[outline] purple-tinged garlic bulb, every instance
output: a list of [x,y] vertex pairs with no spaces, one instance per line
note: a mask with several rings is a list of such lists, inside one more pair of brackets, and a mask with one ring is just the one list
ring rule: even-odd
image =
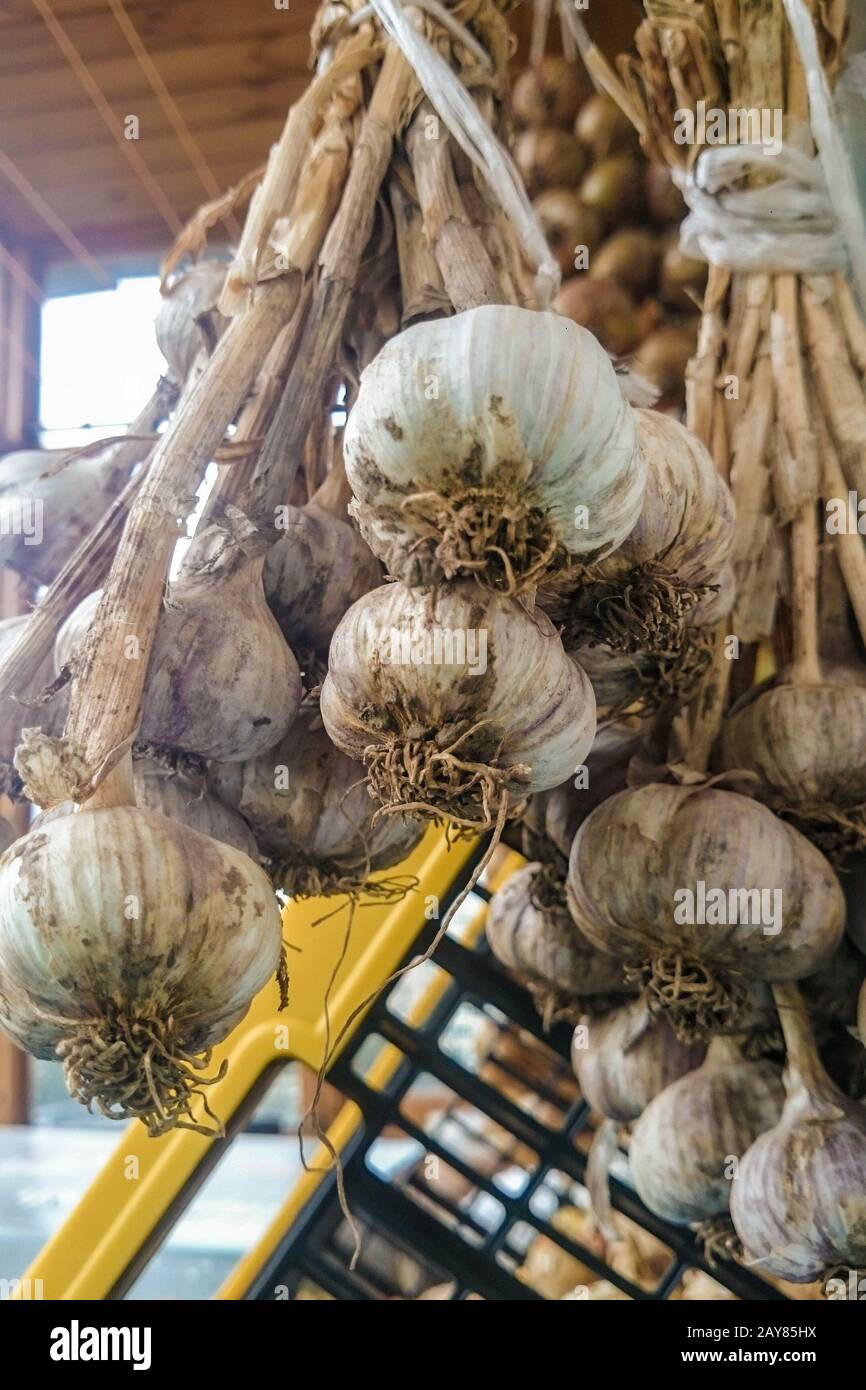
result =
[[587,676],[566,655],[548,618],[503,595],[482,591],[469,580],[432,591],[391,584],[376,589],[353,605],[334,633],[321,700],[322,717],[331,739],[351,757],[366,764],[371,792],[385,805],[430,817],[445,816],[465,827],[491,827],[503,811],[514,811],[532,793],[555,786],[587,756],[595,734],[595,703]]
[[756,1138],[778,1122],[784,1102],[781,1068],[770,1060],[747,1060],[736,1038],[715,1037],[702,1064],[657,1094],[634,1125],[629,1150],[629,1167],[636,1190],[647,1207],[664,1220],[680,1225],[711,1220],[728,1212],[732,1184],[737,1174],[739,1160]]
[[[316,707],[305,707],[282,742],[252,761],[210,765],[208,777],[211,788],[249,822],[268,870],[276,886],[295,898],[361,891],[370,875],[400,863],[420,841],[424,826],[416,818],[400,816],[375,817],[376,806],[366,790],[364,768],[336,748],[327,735]],[[385,891],[367,884],[367,893]]]
[[604,556],[622,542],[639,516],[648,465],[635,445],[633,416],[620,391],[610,361],[590,333],[560,316],[511,306],[485,305],[445,318],[417,323],[388,342],[364,373],[345,431],[346,472],[356,500],[351,508],[367,541],[393,577],[415,587],[467,576],[479,585],[512,593],[528,588],[572,558]]
[[268,604],[293,652],[325,654],[337,625],[352,604],[382,582],[382,567],[348,517],[346,507],[350,492],[339,487],[342,468],[334,469],[304,508],[286,507],[279,538],[266,554],[263,579]]
[[200,1127],[191,1109],[194,1096],[203,1097],[210,1049],[237,1025],[255,995],[281,967],[282,919],[266,875],[246,855],[152,811],[126,806],[105,806],[58,817],[29,832],[0,858],[0,1026],[34,1056],[61,1060],[72,1097],[112,1118],[141,1118],[153,1136],[178,1125]]
[[560,888],[560,902],[555,902],[555,888],[538,863],[530,863],[514,873],[492,899],[486,923],[487,940],[496,959],[526,985],[547,1025],[560,1016],[575,1020],[585,1008],[606,1008],[611,997],[626,993],[620,962],[591,947],[572,923],[565,906],[564,886]]
[[798,979],[813,973],[837,949],[844,927],[844,898],[836,876],[820,852],[794,829],[751,798],[714,787],[653,784],[619,793],[597,808],[581,826],[572,845],[567,886],[569,907],[577,926],[592,943],[627,962],[627,976],[640,982],[653,1008],[666,1014],[681,1037],[734,1029],[750,983]]
[[848,1099],[830,1079],[818,1057],[814,1037],[796,985],[775,985],[774,990],[787,1049],[787,1064],[784,1076],[786,1099],[779,1123],[755,1140],[742,1159],[731,1197],[731,1215],[749,1263],[768,1273],[796,1283],[810,1283],[841,1267],[860,1268],[866,1265],[866,1107]]
[[[212,567],[172,586],[158,626],[144,690],[139,741],[154,748],[227,761],[252,759],[282,739],[300,707],[302,693],[299,667],[267,605],[262,585],[263,553],[246,553],[240,545],[227,541]],[[83,601],[60,630],[55,645],[55,666],[72,666],[99,600],[99,591]]]
[[753,794],[803,831],[835,863],[842,863],[857,852],[866,849],[866,684],[839,681],[816,683],[774,681],[749,692],[726,716],[717,762],[721,769],[746,769],[758,775]]
[[623,1123],[634,1121],[659,1093],[701,1064],[707,1050],[702,1043],[681,1043],[665,1020],[653,1018],[644,1000],[633,1000],[598,1018],[584,1020],[575,1031],[571,1053],[572,1063],[583,1095],[592,1108],[609,1119]]

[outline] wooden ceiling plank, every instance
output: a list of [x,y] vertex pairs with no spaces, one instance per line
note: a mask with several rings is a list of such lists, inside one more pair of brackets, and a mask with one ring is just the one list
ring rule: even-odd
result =
[[[167,87],[178,100],[181,93],[239,85],[252,87],[280,76],[289,79],[309,76],[306,66],[306,37],[302,45],[298,32],[275,37],[201,46],[197,49],[182,48],[169,50],[160,55],[159,70]],[[83,105],[88,99],[66,64],[60,57],[56,66],[24,74],[11,73],[3,81],[2,108],[19,114],[51,111],[59,122],[65,109]],[[108,100],[114,103],[120,115],[135,112],[135,102],[146,88],[134,55],[125,58],[95,62],[89,65],[93,77]]]
[[[307,36],[312,16],[312,7],[303,6],[286,10],[239,5],[236,0],[212,0],[204,7],[185,0],[170,7],[149,6],[139,12],[131,11],[130,17],[142,41],[157,63],[160,52],[182,48],[193,50],[202,45],[238,40],[262,40],[286,35]],[[31,17],[0,29],[0,73],[53,67],[57,62],[50,34],[31,6]],[[69,37],[90,62],[128,56],[129,43],[105,3],[96,11],[84,16],[58,17]]]
[[[172,93],[187,124],[197,137],[218,119],[222,123],[248,124],[272,118],[282,122],[290,104],[302,94],[308,82],[308,73],[280,74],[253,88],[245,88],[233,83],[217,90]],[[70,149],[103,133],[104,127],[90,105],[61,110],[62,119],[57,119],[57,111],[20,116],[4,108],[0,86],[0,144],[15,158],[37,156],[41,151]],[[171,128],[155,96],[149,90],[135,99],[135,113],[139,118],[142,137],[165,135]]]

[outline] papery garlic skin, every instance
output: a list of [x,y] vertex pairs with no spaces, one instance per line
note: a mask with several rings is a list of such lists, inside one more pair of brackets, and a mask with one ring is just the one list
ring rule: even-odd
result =
[[[636,445],[631,409],[621,396],[609,359],[589,333],[557,315],[508,306],[485,305],[450,317],[417,323],[390,341],[362,374],[360,390],[345,430],[346,472],[356,499],[352,509],[366,538],[391,575],[415,586],[467,574],[483,577],[485,566],[500,563],[489,546],[504,548],[509,563],[492,587],[510,587],[533,569],[539,543],[579,556],[606,554],[625,538],[639,516],[647,466]],[[480,497],[488,499],[494,520],[442,520],[450,505],[476,507]],[[530,553],[521,559],[517,552],[525,540]],[[473,538],[460,535],[465,522]]]
[[133,779],[137,805],[181,822],[199,833],[242,851],[256,862],[259,856],[256,841],[252,831],[242,815],[210,793],[204,785],[181,772],[171,771],[149,757],[135,758],[133,764]]
[[[631,532],[611,554],[562,577],[549,595],[542,592],[540,599],[555,621],[566,624],[566,646],[574,640],[606,642],[616,650],[638,654],[652,652],[669,655],[682,642],[686,626],[695,620],[701,601],[716,598],[715,605],[700,616],[704,622],[717,619],[734,599],[729,574],[735,522],[733,500],[707,449],[676,420],[660,412],[639,408],[635,413],[637,446],[649,465],[641,512]],[[715,591],[725,582],[724,601]]]
[[789,1068],[784,1076],[787,1096],[780,1122],[754,1142],[742,1159],[731,1197],[731,1215],[748,1260],[764,1272],[798,1283],[810,1283],[837,1267],[866,1267],[866,1107],[848,1100],[825,1075],[820,1085],[808,1084]]
[[109,445],[101,455],[79,457],[53,473],[70,451],[63,449],[11,453],[0,459],[0,563],[37,583],[49,585],[126,482],[131,469],[115,464],[116,447]]
[[[494,770],[497,786],[489,795],[518,803],[530,793],[557,785],[567,771],[581,764],[595,736],[595,703],[589,681],[579,667],[566,656],[549,619],[498,593],[482,594],[470,580],[435,591],[410,589],[400,583],[382,586],[355,603],[340,623],[330,647],[328,675],[321,691],[321,713],[329,735],[348,755],[371,766],[371,755],[385,759],[406,755],[400,783],[392,789],[400,801],[429,804],[429,814],[437,813],[435,787],[454,770],[454,799],[469,813],[480,800],[475,778],[446,762],[454,749],[460,763]],[[376,790],[390,803],[391,786],[384,777]],[[486,806],[488,824],[496,809]]]
[[[593,944],[633,962],[645,962],[644,982],[658,1007],[689,1008],[688,991],[699,1008],[709,983],[719,1006],[722,980],[792,980],[812,973],[838,946],[844,927],[844,895],[828,862],[804,837],[757,802],[721,788],[653,784],[616,794],[595,810],[579,829],[572,846],[567,887],[569,907],[577,926]],[[748,921],[730,922],[727,907],[720,920],[690,921],[688,894],[698,895],[700,885],[723,892],[726,905],[736,890],[759,893],[735,911]],[[669,972],[679,977],[683,964],[688,967],[675,1002],[671,1000]],[[763,891],[774,920],[763,921]],[[777,905],[782,911],[778,923],[774,916]]]
[[289,507],[278,539],[266,554],[263,580],[269,606],[285,638],[294,651],[312,650],[324,654],[340,620],[353,602],[382,582],[381,565],[353,526],[310,501],[302,508]]
[[629,1167],[636,1190],[644,1204],[659,1217],[679,1225],[706,1221],[727,1212],[738,1161],[757,1137],[778,1122],[785,1099],[780,1067],[768,1060],[748,1061],[732,1038],[714,1038],[704,1063],[657,1094],[634,1124],[629,1149]]
[[599,1018],[583,1020],[573,1036],[571,1059],[583,1095],[592,1108],[609,1119],[624,1123],[636,1120],[659,1092],[700,1065],[707,1049],[702,1043],[682,1044],[664,1019],[653,1019],[644,1000],[634,1000]]
[[[158,625],[145,684],[138,740],[159,749],[175,750],[228,762],[253,758],[283,737],[301,705],[302,692],[299,666],[268,607],[262,585],[263,556],[244,556],[230,546],[213,570],[173,585]],[[101,590],[85,598],[59,631],[55,644],[55,664],[58,670],[73,661],[98,606]]]
[[771,806],[790,815],[804,832],[837,862],[866,847],[866,684],[828,683],[775,683],[751,692],[730,711],[724,723],[717,760],[720,769],[742,768],[758,774],[754,794]]
[[563,897],[562,910],[556,913],[539,906],[533,892],[542,866],[532,863],[516,871],[493,896],[485,924],[486,936],[494,955],[500,963],[520,977],[531,989],[542,1012],[549,999],[554,1011],[580,1010],[592,996],[614,995],[625,990],[620,963],[591,946],[568,919]]
[[175,278],[168,288],[163,289],[161,302],[155,323],[155,332],[158,345],[178,383],[185,383],[193,368],[212,353],[229,322],[219,311],[217,306],[228,268],[226,264],[212,259],[206,259],[193,264]]
[[[178,1102],[179,1090],[195,1090],[198,1082],[189,1080],[189,1062],[225,1037],[278,967],[281,953],[282,920],[267,877],[247,856],[153,812],[124,806],[82,811],[53,820],[23,837],[0,860],[0,1024],[21,1046],[43,1059],[65,1054],[67,1081],[76,1098],[104,1106],[117,1115],[141,1115],[154,1133],[166,1126],[150,1086],[154,1074],[166,1084],[160,1099],[167,1115]],[[105,1047],[115,1048],[110,1067],[105,1061]]]
[[[0,789],[13,790],[15,780],[12,771],[13,758],[23,727],[40,726],[46,734],[55,735],[62,731],[68,707],[68,692],[64,687],[46,704],[28,703],[37,700],[43,690],[53,682],[54,672],[50,658],[41,665],[27,689],[19,688],[15,691],[17,699],[7,699],[0,708]],[[27,614],[0,621],[0,667],[11,648],[17,643],[28,621]]]
[[210,787],[249,821],[277,884],[292,896],[361,888],[368,874],[399,864],[420,841],[425,826],[412,817],[392,816],[374,819],[376,807],[366,788],[364,767],[341,752],[329,739],[316,708],[304,708],[283,741],[253,761],[210,765],[208,777]]

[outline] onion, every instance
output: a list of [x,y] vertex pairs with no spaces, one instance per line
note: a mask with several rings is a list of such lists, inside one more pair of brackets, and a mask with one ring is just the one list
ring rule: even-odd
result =
[[614,278],[593,279],[583,276],[575,276],[565,282],[554,301],[553,307],[558,312],[591,332],[608,352],[619,355],[630,352],[641,339],[641,326],[636,305],[624,287]]
[[650,164],[645,170],[643,179],[646,204],[653,222],[657,225],[662,225],[674,223],[679,224],[686,216],[687,208],[684,200],[674,181],[670,168],[665,164]]
[[331,644],[328,674],[322,688],[321,711],[330,738],[351,757],[366,764],[371,791],[386,805],[427,816],[448,815],[460,825],[490,827],[503,807],[513,812],[531,793],[558,785],[565,771],[580,765],[595,734],[594,699],[586,676],[565,654],[551,623],[540,613],[530,616],[522,605],[495,593],[482,596],[474,584],[466,580],[437,591],[411,590],[400,584],[385,585],[356,602],[341,622]]
[[364,787],[365,768],[338,750],[329,740],[316,707],[303,708],[284,741],[249,763],[211,764],[208,781],[220,798],[241,813],[252,827],[274,883],[292,897],[316,896],[357,891],[365,884],[369,874],[401,862],[421,839],[422,828],[418,821],[394,815],[373,822],[376,807]]
[[71,460],[56,473],[51,473],[69,454],[69,450],[24,451],[0,458],[0,565],[5,565],[35,583],[49,585],[129,478],[130,467],[116,463],[117,448],[109,445],[103,452]]
[[564,883],[558,891],[562,902],[557,902],[540,863],[530,863],[514,873],[493,897],[486,923],[486,936],[495,958],[527,986],[547,1027],[557,1018],[575,1018],[585,1009],[607,1008],[611,996],[625,993],[621,963],[590,946],[570,920],[565,904]]
[[669,325],[656,329],[641,342],[634,356],[633,363],[634,369],[658,390],[662,401],[680,401],[684,400],[686,369],[697,348],[697,317],[692,317],[689,321],[680,325]]
[[779,1122],[755,1141],[742,1159],[731,1197],[731,1214],[749,1262],[793,1283],[809,1283],[839,1267],[866,1265],[866,1108],[848,1100],[829,1078],[818,1057],[812,1032],[796,986],[776,986],[774,990],[789,1056],[784,1077],[786,1100]]
[[113,1118],[139,1117],[153,1136],[177,1125],[192,1126],[191,1101],[210,1081],[200,1073],[208,1065],[209,1051],[242,1019],[253,997],[277,970],[281,955],[281,918],[266,876],[247,856],[151,811],[113,805],[62,816],[28,833],[0,858],[0,1022],[14,1040],[38,1057],[61,1059],[71,1095]]
[[362,375],[359,395],[347,422],[344,443],[347,475],[356,499],[351,508],[368,543],[393,576],[415,586],[469,574],[480,584],[513,592],[529,587],[572,555],[606,553],[622,541],[639,514],[647,464],[634,446],[633,414],[621,394],[609,359],[591,336],[557,316],[508,306],[483,306],[452,317],[416,324],[388,343]]
[[601,218],[594,209],[587,208],[573,190],[566,188],[551,188],[536,196],[533,206],[550,248],[564,275],[573,274],[578,249],[585,247],[592,261],[603,231]]
[[678,233],[663,254],[660,269],[660,285],[663,299],[673,307],[682,310],[693,310],[700,305],[707,282],[708,266],[705,261],[687,256],[680,250]]
[[583,203],[600,211],[607,227],[612,227],[639,213],[642,205],[643,194],[640,162],[630,154],[618,154],[602,160],[592,166],[580,185],[579,192]]
[[548,188],[576,186],[586,166],[586,156],[581,146],[571,132],[550,126],[526,130],[517,138],[514,148],[514,157],[530,197]]
[[679,1225],[710,1220],[728,1212],[732,1180],[737,1175],[737,1162],[756,1138],[778,1122],[785,1098],[780,1067],[768,1060],[748,1061],[735,1038],[714,1037],[704,1062],[657,1094],[634,1125],[629,1150],[629,1167],[634,1184],[644,1204],[662,1219]]
[[587,84],[578,65],[558,55],[547,55],[538,62],[523,71],[515,80],[512,92],[512,103],[515,115],[519,121],[528,126],[551,125],[571,126],[587,93]]
[[580,143],[589,151],[594,161],[602,160],[611,155],[633,150],[637,143],[637,134],[627,117],[609,96],[596,92],[583,104],[577,115],[575,126],[575,134]]
[[644,1001],[634,999],[601,1018],[586,1021],[575,1031],[571,1053],[572,1063],[583,1095],[592,1108],[609,1119],[624,1123],[637,1119],[659,1092],[701,1064],[707,1049],[700,1043],[682,1044],[664,1019],[654,1019]]
[[752,799],[719,788],[654,784],[619,793],[594,811],[579,829],[570,853],[568,903],[576,924],[591,943],[631,963],[631,972],[641,981],[653,1007],[666,1013],[682,1038],[734,1027],[744,1006],[746,985],[755,980],[768,982],[797,979],[812,973],[836,950],[844,928],[844,896],[828,862],[802,835]]
[[633,295],[640,297],[649,292],[655,282],[659,258],[659,247],[656,237],[646,230],[634,228],[617,231],[605,241],[597,253],[591,257],[590,278],[600,280],[613,279]]

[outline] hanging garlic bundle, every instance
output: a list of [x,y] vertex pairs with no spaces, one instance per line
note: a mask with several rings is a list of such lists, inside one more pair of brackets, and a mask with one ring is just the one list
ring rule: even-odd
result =
[[129,478],[132,462],[146,453],[148,445],[140,443],[130,452],[130,446],[108,445],[98,453],[70,459],[70,450],[60,449],[14,453],[0,460],[0,565],[5,565],[36,584],[50,584],[90,530],[96,518],[104,512]]
[[608,553],[625,538],[639,516],[647,464],[635,446],[631,408],[622,399],[610,361],[589,333],[555,316],[509,306],[489,306],[413,326],[387,344],[363,374],[359,393],[345,429],[346,472],[356,499],[351,508],[367,541],[392,576],[414,586],[468,575],[484,586],[515,593],[575,557],[595,557]]
[[205,259],[192,265],[162,289],[162,299],[155,323],[157,343],[176,381],[181,384],[187,381],[194,367],[200,368],[211,354],[228,323],[217,307],[227,271],[226,263]]
[[679,1225],[709,1221],[727,1212],[739,1160],[756,1138],[777,1123],[782,1112],[784,1094],[780,1067],[768,1060],[747,1060],[736,1038],[715,1037],[702,1064],[663,1089],[644,1110],[633,1129],[629,1149],[629,1169],[640,1199],[658,1216]]
[[758,803],[736,793],[712,787],[655,784],[620,793],[595,810],[577,832],[571,852],[568,881],[568,903],[577,926],[594,945],[627,961],[629,976],[639,980],[653,1008],[665,1012],[681,1037],[735,1026],[750,982],[798,979],[813,972],[836,949],[844,928],[844,897],[828,861],[802,835]]
[[775,680],[751,691],[734,706],[725,720],[717,763],[722,768],[748,769],[758,775],[753,794],[794,823],[837,864],[866,847],[866,684],[824,680],[816,670],[814,682],[800,679]]
[[493,896],[486,922],[486,937],[495,958],[526,985],[547,1027],[560,1017],[574,1020],[585,1009],[596,1011],[608,1007],[611,998],[626,993],[621,962],[593,948],[568,918],[563,887],[561,904],[553,900],[547,884],[543,884],[541,898],[537,897],[541,866],[532,862],[512,874],[503,887]]
[[214,1078],[205,1076],[211,1047],[226,1036],[245,1014],[252,998],[279,969],[282,921],[265,874],[244,854],[152,811],[117,804],[61,816],[28,833],[0,858],[0,1023],[21,1046],[40,1058],[60,1057],[71,1095],[112,1118],[140,1117],[153,1136],[177,1125],[201,1128],[192,1117],[191,1103]]
[[861,1104],[849,1101],[829,1078],[818,1057],[814,1037],[796,985],[773,986],[788,1055],[784,1079],[786,1098],[780,1121],[755,1141],[742,1159],[731,1197],[731,1214],[748,1261],[767,1272],[796,1283],[809,1283],[838,1268],[866,1266],[866,1111]]
[[[61,690],[46,702],[42,700],[43,692],[48,695],[54,676],[51,660],[41,665],[27,689],[15,691],[15,698],[3,701],[0,717],[0,793],[17,797],[20,791],[20,781],[13,765],[15,750],[24,727],[38,723],[54,734],[61,729],[65,718],[67,699]],[[27,614],[0,621],[0,668],[3,664],[4,656],[18,639],[28,620]]]
[[[282,742],[251,761],[210,765],[209,783],[223,801],[235,808],[250,823],[274,884],[293,898],[359,892],[371,874],[400,863],[420,840],[423,826],[411,817],[396,816],[374,819],[376,808],[364,785],[364,768],[333,745],[324,730],[317,707],[304,708]],[[391,889],[368,884],[366,893],[382,895]]]
[[363,539],[349,521],[346,512],[349,494],[342,465],[334,468],[304,508],[286,507],[279,540],[266,552],[263,580],[268,604],[292,650],[308,662],[308,654],[324,655],[340,619],[356,600],[382,582],[382,568]]
[[434,591],[393,584],[380,587],[354,604],[338,627],[331,645],[328,675],[322,688],[321,710],[327,732],[340,749],[367,767],[370,790],[384,806],[430,817],[446,816],[457,826],[485,828],[521,804],[530,794],[559,784],[565,771],[581,765],[595,734],[595,704],[587,677],[565,654],[549,619],[496,592],[483,594],[472,581],[462,581]]
[[613,553],[594,563],[578,565],[561,580],[544,606],[564,629],[566,650],[591,642],[602,642],[615,651],[675,656],[684,644],[700,603],[716,591],[728,563],[734,540],[734,512],[729,490],[718,474],[708,451],[673,418],[646,409],[635,411],[637,445],[648,464],[647,481],[640,515],[631,532]]
[[706,1051],[705,1045],[697,1042],[686,1044],[679,1041],[665,1019],[654,1019],[644,1000],[634,1000],[599,1018],[584,1021],[575,1031],[570,1055],[582,1094],[592,1108],[608,1119],[624,1123],[637,1119],[655,1097],[687,1073],[700,1066]]
[[[263,547],[251,528],[237,540],[226,539],[219,557],[208,568],[171,586],[159,624],[144,691],[142,720],[137,736],[139,743],[159,749],[224,760],[252,759],[282,738],[300,706],[302,692],[298,666],[269,609],[262,587]],[[59,632],[55,648],[56,669],[73,666],[101,597],[97,592],[84,601]]]

